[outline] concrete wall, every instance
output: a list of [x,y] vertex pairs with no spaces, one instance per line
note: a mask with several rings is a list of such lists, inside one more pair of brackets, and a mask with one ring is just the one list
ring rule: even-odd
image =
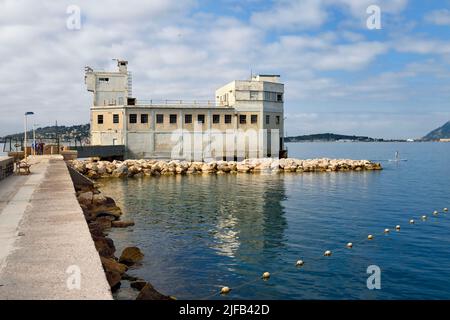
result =
[[0,180],[1,180],[13,174],[14,168],[14,158],[12,157],[0,157]]

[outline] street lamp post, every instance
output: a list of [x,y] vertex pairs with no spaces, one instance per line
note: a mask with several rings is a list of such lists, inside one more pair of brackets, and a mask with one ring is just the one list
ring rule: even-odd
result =
[[34,115],[34,112],[26,112],[24,115],[25,132],[24,133],[24,156],[25,162],[27,159],[27,116],[30,115]]

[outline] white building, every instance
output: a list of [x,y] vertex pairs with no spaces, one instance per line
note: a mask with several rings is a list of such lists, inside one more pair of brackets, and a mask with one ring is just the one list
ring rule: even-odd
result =
[[118,60],[118,71],[96,71],[86,66],[85,80],[88,91],[93,92],[93,102],[91,108],[91,145],[125,145],[128,158],[183,158],[187,159],[212,158],[220,159],[225,158],[261,157],[268,156],[277,157],[284,154],[283,148],[284,116],[284,85],[280,83],[278,75],[257,75],[248,80],[235,80],[216,90],[215,101],[194,101],[190,102],[181,100],[151,101],[142,101],[132,97],[132,80],[127,68],[128,61]]

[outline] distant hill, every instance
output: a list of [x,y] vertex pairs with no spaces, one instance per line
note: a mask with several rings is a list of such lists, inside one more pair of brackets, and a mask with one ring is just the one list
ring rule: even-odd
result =
[[426,141],[434,140],[445,139],[449,139],[450,137],[450,121],[449,121],[442,126],[432,131],[422,138],[422,140],[428,140]]
[[[61,126],[51,126],[36,128],[35,132],[36,136],[36,139],[54,139],[58,136],[61,141],[66,141],[81,140],[89,138],[90,124],[83,124],[85,125]],[[21,132],[19,133],[11,134],[0,138],[0,142],[10,139],[14,141],[21,141],[25,133]],[[31,138],[33,134],[31,129],[29,130],[27,135]]]
[[285,142],[312,142],[328,141],[326,142],[333,141],[355,141],[366,142],[383,141],[383,139],[377,139],[369,137],[363,136],[356,136],[344,135],[329,133],[324,133],[322,134],[316,134],[287,137],[285,138]]

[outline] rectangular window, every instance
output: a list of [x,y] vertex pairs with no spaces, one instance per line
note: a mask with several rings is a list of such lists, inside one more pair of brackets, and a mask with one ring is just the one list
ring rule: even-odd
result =
[[175,114],[170,114],[170,124],[176,124],[177,122],[177,115]]
[[192,123],[192,115],[190,114],[186,114],[185,117],[185,123],[187,124]]
[[250,91],[250,100],[258,100],[258,91]]
[[119,105],[123,105],[124,101],[123,97],[119,97],[118,99],[118,103]]
[[257,122],[258,116],[256,115],[251,115],[251,122],[252,124],[256,124]]
[[277,96],[277,102],[283,102],[283,94],[282,93],[278,93]]
[[198,122],[203,124],[204,122],[205,124],[205,115],[201,114],[200,113],[197,117],[197,120]]
[[239,116],[240,124],[246,124],[247,119],[246,121],[246,115],[241,115]]
[[99,124],[103,124],[103,115],[98,115],[97,118],[97,123]]
[[109,78],[101,77],[99,78],[99,82],[108,82],[109,80]]
[[280,123],[280,116],[276,116],[276,124],[279,125]]
[[228,124],[232,123],[232,115],[227,114],[226,116],[225,114],[225,119],[224,119],[226,124]]
[[147,124],[148,122],[148,114],[141,114],[141,123],[143,124]]
[[164,123],[164,115],[162,114],[157,114],[156,117],[156,123],[160,124]]
[[129,123],[130,123],[134,124],[137,123],[137,114],[130,114],[129,117]]
[[220,115],[214,114],[213,117],[213,123],[216,124],[220,123]]
[[266,123],[267,125],[270,124],[270,115],[266,115]]
[[113,114],[113,122],[114,124],[118,124],[119,122],[119,114]]

